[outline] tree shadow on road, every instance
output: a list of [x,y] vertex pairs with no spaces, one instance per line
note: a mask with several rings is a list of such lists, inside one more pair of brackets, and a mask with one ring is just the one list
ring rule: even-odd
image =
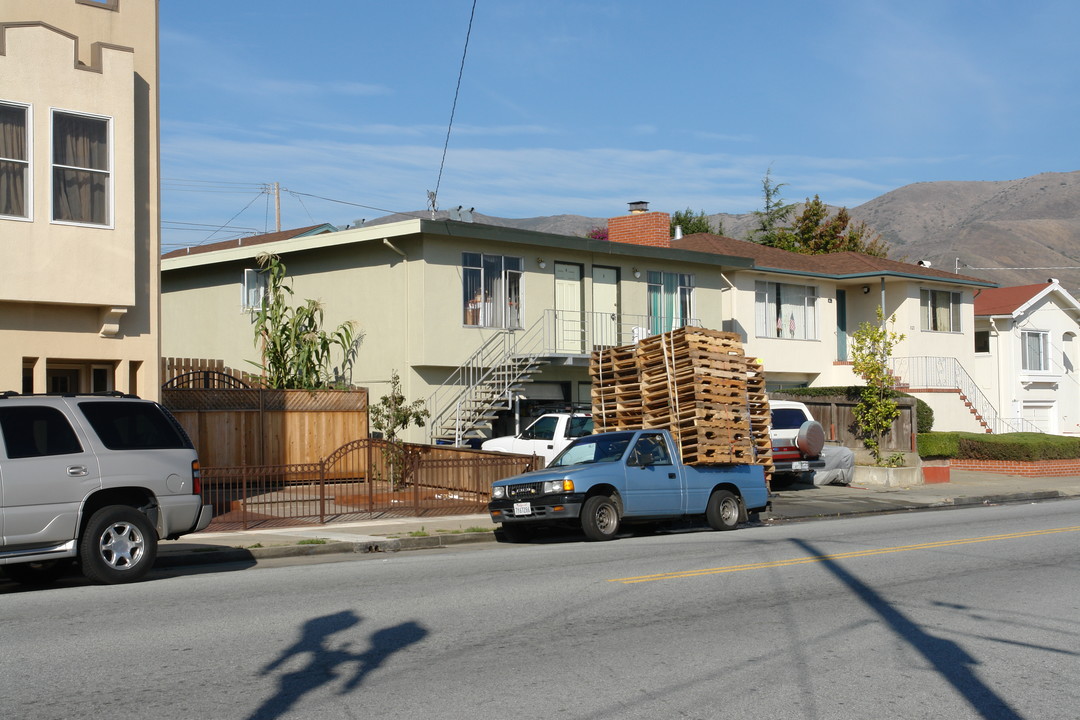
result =
[[883,620],[897,635],[923,656],[939,675],[943,678],[964,698],[980,717],[995,720],[1021,720],[1021,716],[1006,701],[977,676],[973,668],[980,663],[955,642],[936,637],[928,633],[916,623],[894,608],[890,603],[832,559],[809,543],[799,539],[791,540],[801,547],[812,557],[820,559],[823,565]]
[[250,715],[248,720],[269,720],[283,716],[306,694],[337,679],[346,670],[351,670],[352,674],[339,692],[343,694],[357,688],[371,672],[379,668],[388,657],[425,638],[429,631],[422,626],[411,621],[377,631],[371,636],[369,649],[360,653],[351,652],[349,641],[334,643],[330,639],[336,634],[357,626],[362,620],[352,611],[344,611],[314,618],[305,623],[296,642],[260,671],[260,675],[268,675],[295,657],[308,656],[304,667],[278,676],[278,691]]

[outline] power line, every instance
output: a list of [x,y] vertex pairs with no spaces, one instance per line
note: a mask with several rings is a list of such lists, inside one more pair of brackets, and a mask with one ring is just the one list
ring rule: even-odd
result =
[[473,0],[467,32],[453,100],[449,123],[443,150],[435,189],[430,195],[430,211],[434,220],[434,214],[437,208],[437,197],[440,186],[452,127],[456,110],[467,52],[476,6],[476,0]]

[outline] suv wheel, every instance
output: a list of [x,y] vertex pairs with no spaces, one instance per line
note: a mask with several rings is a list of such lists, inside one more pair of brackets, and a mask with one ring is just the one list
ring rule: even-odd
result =
[[157,552],[157,533],[144,514],[129,506],[115,505],[102,508],[92,515],[80,542],[80,557],[83,574],[94,583],[112,584],[135,581],[142,578],[153,566]]

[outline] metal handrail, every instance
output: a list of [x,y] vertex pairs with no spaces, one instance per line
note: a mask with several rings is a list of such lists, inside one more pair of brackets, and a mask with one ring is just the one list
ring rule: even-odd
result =
[[913,356],[891,358],[891,368],[893,375],[901,379],[904,384],[913,387],[932,389],[945,389],[956,390],[963,396],[988,427],[991,433],[997,434],[1011,432],[1044,432],[1025,418],[1003,418],[956,357]]
[[577,311],[559,311],[548,308],[528,329],[498,329],[430,395],[427,401],[432,441],[452,435],[453,444],[460,445],[466,432],[480,423],[494,411],[511,407],[519,384],[528,379],[538,364],[558,356],[583,357],[595,349],[631,344],[646,336],[685,325],[698,325],[698,320]]

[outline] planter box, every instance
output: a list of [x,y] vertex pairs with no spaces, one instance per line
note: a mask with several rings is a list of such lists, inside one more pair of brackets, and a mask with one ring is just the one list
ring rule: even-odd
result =
[[898,467],[892,468],[860,465],[856,465],[855,470],[853,484],[870,487],[910,487],[924,484],[920,467]]
[[947,461],[941,464],[936,463],[928,464],[923,464],[922,469],[923,482],[927,484],[945,483],[950,481],[951,475],[951,467]]

